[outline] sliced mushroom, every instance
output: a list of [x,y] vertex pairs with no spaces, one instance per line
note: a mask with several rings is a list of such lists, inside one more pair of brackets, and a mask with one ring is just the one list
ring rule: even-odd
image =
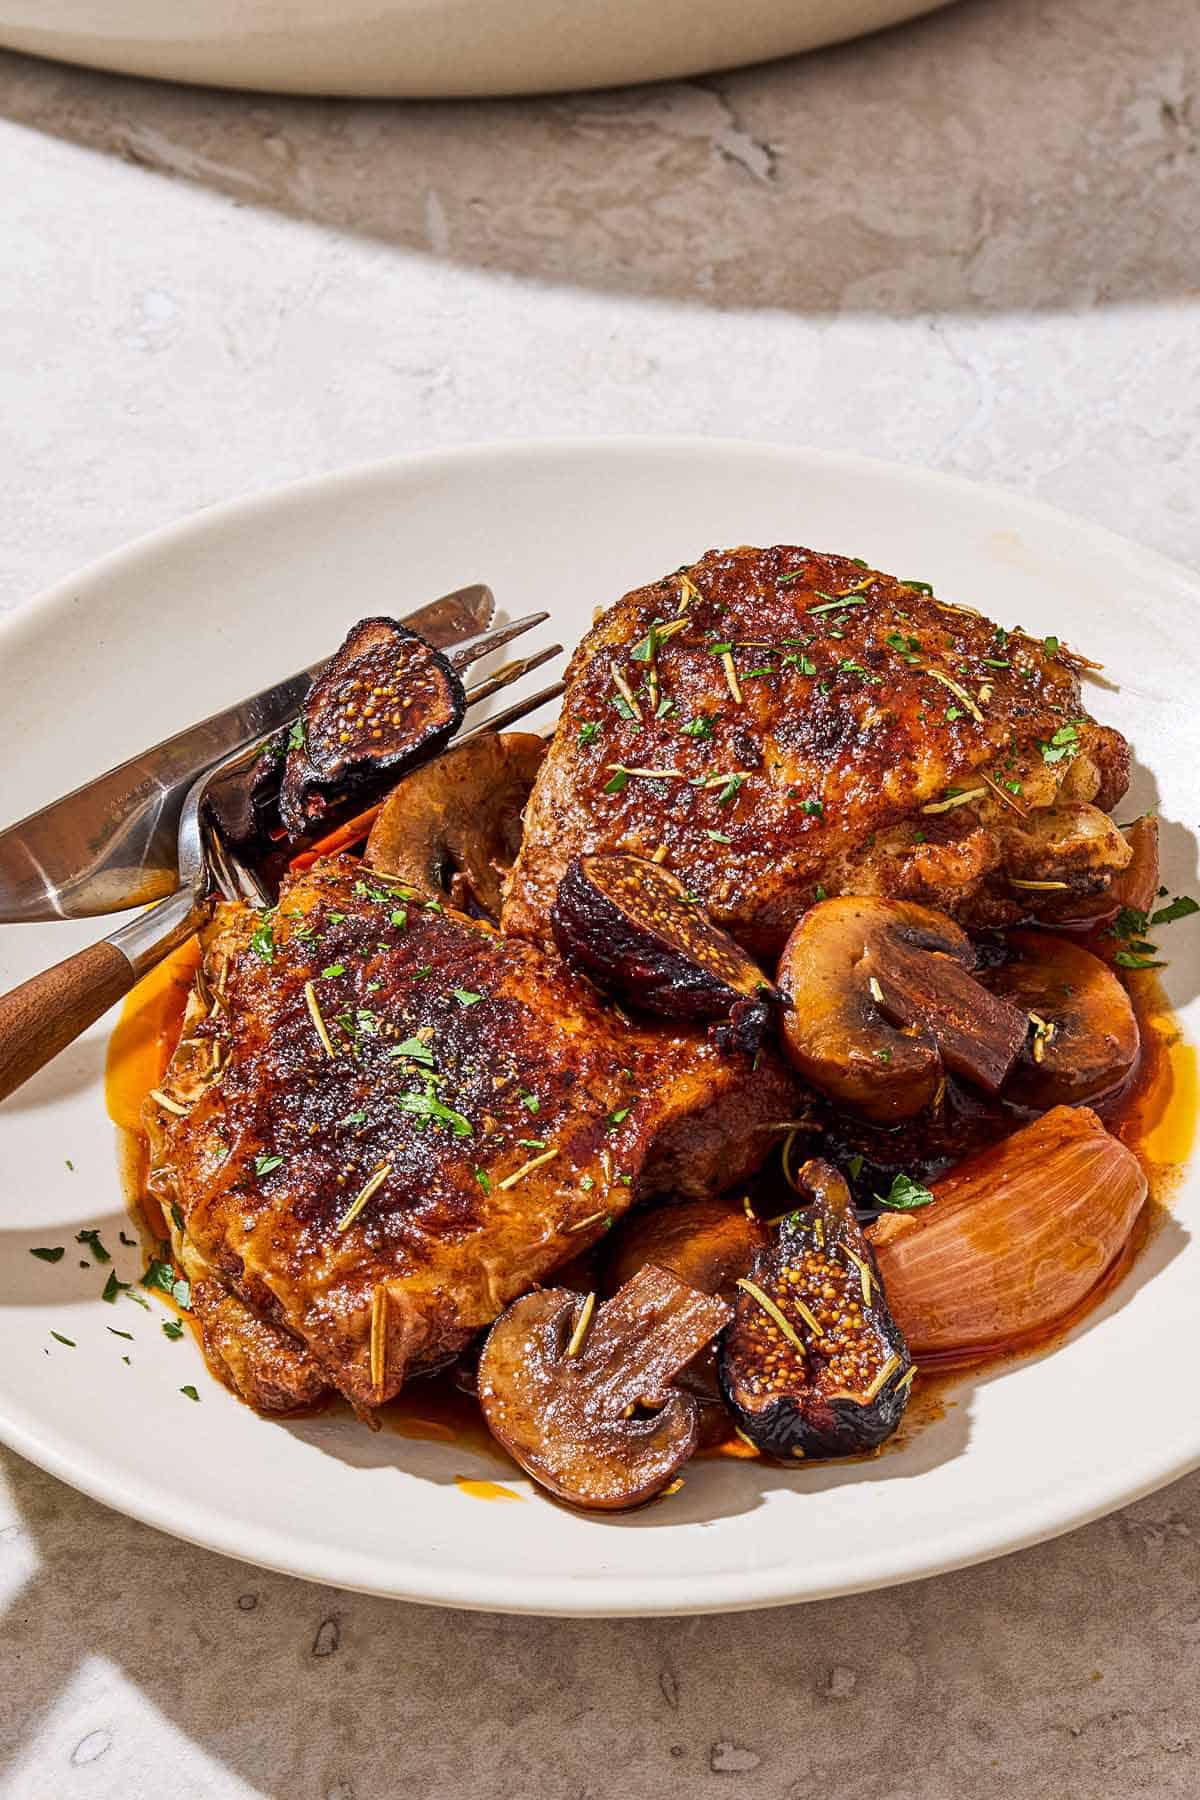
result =
[[630,855],[584,855],[573,858],[559,884],[550,917],[558,948],[598,983],[642,1011],[675,1019],[731,1020],[736,1045],[752,1051],[762,1039],[773,989],[762,970],[728,934],[713,925],[677,875],[650,860]]
[[658,1264],[698,1291],[730,1300],[735,1297],[737,1279],[747,1273],[754,1254],[768,1242],[769,1234],[764,1224],[740,1206],[718,1197],[644,1208],[626,1217],[612,1235],[605,1255],[605,1283],[611,1292],[630,1280],[647,1263]]
[[303,738],[288,748],[279,802],[282,821],[293,841],[335,822],[333,815],[353,801],[361,806],[374,799],[397,773],[436,753],[460,726],[466,706],[462,681],[446,657],[411,630],[388,618],[369,618],[355,625],[308,693],[302,713]]
[[[614,1292],[650,1262],[661,1266],[695,1289],[731,1302],[737,1297],[737,1279],[748,1274],[755,1254],[770,1241],[767,1226],[738,1204],[717,1197],[642,1208],[619,1223],[607,1246],[603,1269],[605,1291]],[[729,1422],[720,1388],[715,1347],[709,1344],[679,1376],[679,1385],[695,1395],[700,1405],[700,1447],[728,1436]]]
[[1014,1003],[1030,1017],[1034,1027],[1005,1085],[1005,1097],[1023,1105],[1045,1109],[1058,1105],[1093,1101],[1118,1089],[1135,1069],[1140,1047],[1139,1027],[1129,997],[1118,979],[1095,955],[1066,939],[1033,929],[1008,933],[1006,943],[1012,958],[987,974],[989,988]]
[[756,1256],[748,1278],[741,1279],[733,1320],[720,1349],[721,1386],[739,1428],[756,1447],[777,1458],[848,1456],[876,1447],[895,1430],[911,1392],[912,1363],[905,1340],[891,1314],[873,1253],[857,1221],[846,1181],[827,1163],[815,1159],[802,1166],[796,1183],[810,1204],[782,1220],[774,1243]]
[[593,1311],[594,1300],[560,1288],[531,1293],[514,1302],[491,1328],[479,1364],[478,1392],[486,1423],[496,1438],[532,1477],[560,1499],[588,1510],[619,1510],[643,1504],[662,1490],[692,1454],[697,1442],[697,1402],[673,1384],[677,1376],[731,1318],[729,1306],[688,1286],[665,1269],[648,1264],[613,1297]]
[[915,1116],[936,1097],[944,1067],[991,1093],[1000,1089],[1029,1031],[1026,1015],[973,979],[974,951],[964,932],[948,917],[910,902],[848,896],[820,903],[801,916],[786,945],[780,967],[780,986],[790,1005],[783,1014],[783,1041],[792,1061],[817,1088],[870,1121],[889,1123]]
[[420,892],[445,894],[458,909],[477,911],[494,920],[499,916],[503,881],[520,844],[521,816],[546,749],[545,740],[535,734],[509,733],[475,736],[407,776],[389,796],[370,833],[364,857],[368,865],[410,884]]

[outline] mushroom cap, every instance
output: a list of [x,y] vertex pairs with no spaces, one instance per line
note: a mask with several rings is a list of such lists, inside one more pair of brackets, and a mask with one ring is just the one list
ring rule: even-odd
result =
[[784,1045],[793,1063],[812,1084],[864,1118],[883,1125],[914,1116],[933,1100],[945,1065],[990,1091],[996,1091],[1011,1067],[1029,1028],[1024,1016],[970,978],[975,953],[964,931],[948,917],[916,903],[874,897],[846,896],[818,903],[802,916],[788,940],[780,965],[779,986],[790,1004],[782,1018]]
[[687,1286],[664,1269],[649,1265],[592,1316],[593,1300],[561,1288],[529,1293],[512,1304],[490,1330],[479,1363],[478,1390],[484,1417],[494,1436],[532,1477],[560,1499],[587,1509],[616,1510],[644,1504],[668,1483],[696,1447],[698,1410],[695,1398],[671,1386],[672,1380],[729,1320],[730,1307]]
[[494,919],[499,915],[504,878],[520,843],[522,812],[546,749],[545,740],[531,733],[487,733],[471,738],[409,774],[390,794],[370,833],[365,854],[366,863],[423,891],[446,894],[464,911],[472,901],[475,909]]
[[1129,996],[1118,978],[1097,956],[1069,940],[1036,929],[1007,933],[1007,945],[1016,957],[988,973],[988,986],[1053,1028],[1052,1035],[1038,1034],[1026,1045],[1005,1086],[1006,1098],[1040,1109],[1095,1100],[1121,1086],[1135,1068],[1140,1050],[1140,1031]]

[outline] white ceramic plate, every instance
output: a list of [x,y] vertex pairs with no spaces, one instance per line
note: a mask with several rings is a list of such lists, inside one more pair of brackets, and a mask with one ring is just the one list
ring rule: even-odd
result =
[[[115,1247],[122,1203],[102,1091],[105,1024],[0,1109],[5,1228],[0,1233],[0,1436],[18,1451],[114,1508],[226,1553],[331,1583],[457,1606],[567,1613],[673,1613],[766,1605],[906,1580],[1008,1551],[1076,1525],[1179,1475],[1200,1461],[1200,1417],[1190,1395],[1200,1264],[1189,1240],[1200,1212],[1200,1180],[1185,1181],[1173,1217],[1114,1296],[1057,1352],[960,1387],[944,1418],[868,1465],[786,1471],[747,1463],[694,1463],[680,1495],[643,1513],[604,1522],[544,1503],[518,1478],[519,1504],[484,1504],[455,1486],[455,1477],[496,1475],[495,1467],[460,1449],[370,1432],[342,1416],[288,1424],[262,1422],[209,1378],[191,1341],[167,1342],[153,1314],[97,1299],[102,1274],[78,1268],[73,1232],[96,1224]],[[405,607],[468,579],[489,578],[506,609],[551,608],[568,645],[588,624],[593,606],[718,544],[785,541],[843,550],[981,608],[1001,622],[1060,634],[1105,663],[1119,690],[1093,693],[1094,711],[1130,735],[1139,765],[1128,812],[1155,800],[1165,821],[1166,878],[1174,890],[1195,886],[1194,797],[1200,753],[1196,635],[1200,580],[1117,538],[1015,496],[920,471],[820,453],[711,442],[603,441],[476,449],[355,470],[204,514],[118,553],[34,605],[0,634],[4,701],[0,820],[11,820],[181,725],[328,650],[355,616]],[[0,979],[5,987],[95,936],[85,923],[0,932]],[[1187,1022],[1194,1020],[1199,930],[1173,926],[1168,982]],[[31,1245],[70,1244],[55,1267],[29,1257]],[[118,1248],[118,1273],[129,1279],[138,1254]]]
[[907,20],[946,4],[947,0],[539,0],[286,0],[101,0],[0,0],[0,42],[14,49],[139,75],[259,90],[329,94],[426,96],[515,94],[612,85],[692,75],[795,53]]

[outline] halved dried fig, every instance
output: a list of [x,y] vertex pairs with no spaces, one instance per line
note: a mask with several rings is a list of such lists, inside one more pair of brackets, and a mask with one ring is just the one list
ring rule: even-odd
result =
[[391,619],[377,616],[357,623],[309,691],[302,713],[302,740],[290,744],[280,794],[280,815],[293,841],[333,822],[332,814],[353,802],[361,805],[373,799],[399,772],[436,753],[462,724],[466,696],[460,678],[446,657],[415,633]]
[[1000,1088],[1028,1035],[1027,1016],[971,978],[975,952],[964,932],[948,917],[911,902],[849,896],[818,903],[804,914],[791,933],[780,966],[780,987],[791,1005],[783,1014],[784,1045],[792,1061],[817,1088],[867,1119],[884,1124],[915,1116],[935,1097],[945,1068],[993,1094]]
[[446,895],[458,909],[477,911],[495,920],[499,916],[503,880],[519,849],[523,810],[547,747],[544,738],[528,733],[486,734],[473,737],[406,776],[391,793],[370,832],[364,861],[380,871],[400,878],[421,892]]
[[1140,1033],[1133,1007],[1121,982],[1094,954],[1063,938],[1033,929],[1008,933],[1006,943],[1012,959],[993,969],[986,977],[989,987],[1025,1011],[1034,1027],[1005,1085],[1005,1097],[1024,1105],[1041,1108],[1095,1100],[1118,1089],[1130,1075],[1139,1057]]
[[739,1429],[756,1447],[777,1458],[832,1457],[860,1453],[878,1446],[895,1430],[909,1398],[913,1366],[904,1338],[891,1315],[873,1253],[858,1223],[845,1181],[829,1164],[815,1159],[803,1165],[796,1180],[811,1204],[783,1219],[773,1244],[756,1256],[749,1276],[741,1280],[732,1323],[720,1351],[721,1386]]
[[739,1047],[752,1047],[762,1034],[774,990],[760,967],[725,932],[714,926],[675,874],[644,858],[628,855],[584,855],[573,858],[560,882],[550,916],[558,949],[601,985],[639,1010],[670,1018],[700,1020],[730,1019],[735,1013]]
[[560,1499],[588,1510],[618,1510],[644,1504],[665,1487],[694,1451],[697,1437],[697,1402],[672,1384],[676,1377],[730,1319],[730,1306],[689,1287],[665,1269],[648,1264],[614,1296],[593,1311],[594,1300],[560,1288],[530,1293],[513,1303],[491,1328],[479,1363],[478,1390],[484,1417],[494,1436],[532,1477]]

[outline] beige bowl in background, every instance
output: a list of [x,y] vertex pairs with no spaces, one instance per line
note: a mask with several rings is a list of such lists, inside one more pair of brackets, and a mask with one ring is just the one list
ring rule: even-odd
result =
[[250,89],[343,95],[456,96],[531,93],[681,77],[777,57],[834,42],[930,12],[948,0],[340,0],[92,0],[0,0],[0,44],[42,56],[157,78]]

